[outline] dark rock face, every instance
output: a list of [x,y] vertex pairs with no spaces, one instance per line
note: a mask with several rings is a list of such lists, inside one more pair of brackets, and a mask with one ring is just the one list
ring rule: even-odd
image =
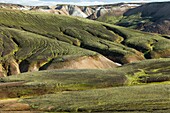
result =
[[159,2],[155,2],[157,3],[151,3],[145,4],[141,6],[137,7],[133,9],[131,9],[124,14],[124,16],[129,16],[133,14],[139,13],[143,14],[140,16],[145,17],[149,17],[149,16],[153,18],[153,20],[157,20],[168,19],[170,16],[170,12],[168,11],[170,7],[170,2],[161,2],[163,3]]
[[170,20],[166,19],[168,20],[161,20],[148,25],[144,25],[143,27],[144,27],[143,31],[157,33],[162,34],[166,34],[170,35]]

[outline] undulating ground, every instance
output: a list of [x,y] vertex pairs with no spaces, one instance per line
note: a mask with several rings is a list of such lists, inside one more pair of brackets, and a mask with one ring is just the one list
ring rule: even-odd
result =
[[23,112],[27,113],[42,112],[95,112],[102,113],[113,112],[117,113],[126,112],[138,113],[153,112],[157,113],[170,112],[170,42],[169,38],[156,34],[147,33],[101,22],[75,17],[52,14],[30,11],[24,11],[1,9],[0,14],[0,84],[0,112],[6,113],[7,112]]

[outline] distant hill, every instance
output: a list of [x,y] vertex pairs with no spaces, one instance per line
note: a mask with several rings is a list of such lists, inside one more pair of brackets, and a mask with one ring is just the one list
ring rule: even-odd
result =
[[113,4],[103,5],[89,6],[85,6],[67,5],[59,4],[55,6],[25,6],[17,4],[10,4],[0,3],[0,8],[12,9],[23,10],[31,10],[40,12],[44,12],[58,14],[74,16],[86,18],[92,19],[96,19],[108,13],[114,13],[119,14],[119,15],[124,13],[127,10],[131,8],[133,8],[141,5],[141,3],[123,3]]
[[153,32],[162,34],[166,34],[170,35],[170,11],[169,13],[170,7],[170,2],[154,2],[156,3],[151,3],[145,4],[141,6],[137,7],[133,9],[131,9],[124,13],[124,17],[118,22],[118,26],[119,25],[127,27],[130,27],[144,31],[149,32]]
[[17,4],[10,4],[0,3],[0,8],[6,9],[19,10],[26,10],[30,11],[43,12],[56,14],[72,16],[81,17],[108,23],[136,29],[141,30],[146,32],[150,32],[157,33],[165,35],[165,37],[167,37],[166,35],[170,35],[169,31],[170,21],[170,14],[168,10],[170,10],[170,2],[155,2],[153,3],[126,3],[110,4],[106,5],[86,6],[79,6],[73,5],[59,4],[55,6],[25,6]]

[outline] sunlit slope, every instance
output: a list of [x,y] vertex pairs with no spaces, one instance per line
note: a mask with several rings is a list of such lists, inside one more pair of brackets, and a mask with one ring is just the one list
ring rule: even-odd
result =
[[[20,72],[35,71],[49,69],[61,69],[84,68],[112,68],[116,66],[118,66],[103,56],[95,52],[94,52],[80,48],[64,42],[53,39],[47,38],[47,37],[32,33],[17,29],[4,27],[0,27],[1,35],[0,33],[1,40],[0,51],[1,55],[0,59],[1,61],[0,65],[1,69],[0,71],[1,76],[11,75],[15,74],[19,74]],[[86,62],[89,62],[88,67],[86,63]]]
[[99,52],[107,56],[112,57],[113,60],[125,63],[126,62],[131,62],[126,58],[133,55],[136,59],[134,60],[139,60],[143,59],[143,58],[142,54],[133,49],[126,47],[121,44],[119,44],[123,39],[123,38],[111,31],[101,24],[93,21],[89,21],[84,19],[82,21],[80,18],[76,18],[65,16],[51,14],[39,13],[31,12],[5,11],[1,11],[1,19],[2,26],[10,27],[23,30],[37,34],[43,35],[44,36],[62,41],[89,49]]
[[100,53],[115,61],[123,63],[131,62],[144,59],[144,57],[149,58],[165,57],[169,56],[170,41],[162,37],[155,34],[150,34],[115,26],[103,23],[101,23],[85,19],[60,15],[30,12],[10,11],[4,10],[0,10],[0,22],[1,26],[11,27],[17,29],[19,29],[37,34],[45,36],[49,38],[55,39],[69,43],[84,48],[99,52]]

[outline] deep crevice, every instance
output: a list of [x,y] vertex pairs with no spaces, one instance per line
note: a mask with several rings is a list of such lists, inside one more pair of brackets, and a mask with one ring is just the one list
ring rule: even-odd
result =
[[20,47],[20,43],[13,37],[10,38],[12,39],[14,43],[16,43],[18,47]]
[[170,36],[162,36],[163,38],[168,39],[170,40]]
[[84,30],[93,36],[101,39],[108,40],[106,39],[99,34],[95,34],[88,29],[86,29]]
[[124,40],[121,42],[121,44],[130,48],[132,48],[144,54],[144,57],[147,59],[151,59],[151,55],[149,50],[143,47],[137,45],[131,44],[126,44],[126,42],[125,42],[127,38],[125,34],[121,33],[118,29],[105,25],[102,26],[107,27],[105,28],[114,32],[120,36],[123,37]]
[[26,60],[24,60],[19,64],[19,68],[21,73],[28,72],[29,67],[30,63]]
[[51,59],[50,61],[39,68],[39,71],[43,70],[47,70],[47,69],[52,63],[54,59]]
[[111,31],[122,37],[123,37],[124,40],[120,43],[124,45],[125,45],[125,41],[127,38],[125,34],[121,33],[118,29],[105,25],[103,25],[106,29]]
[[158,82],[162,82],[169,81],[170,79],[170,77],[167,76],[157,77],[152,76],[154,77],[150,76],[151,77],[145,76],[141,76],[138,78],[140,78],[139,82],[144,83],[149,83]]

